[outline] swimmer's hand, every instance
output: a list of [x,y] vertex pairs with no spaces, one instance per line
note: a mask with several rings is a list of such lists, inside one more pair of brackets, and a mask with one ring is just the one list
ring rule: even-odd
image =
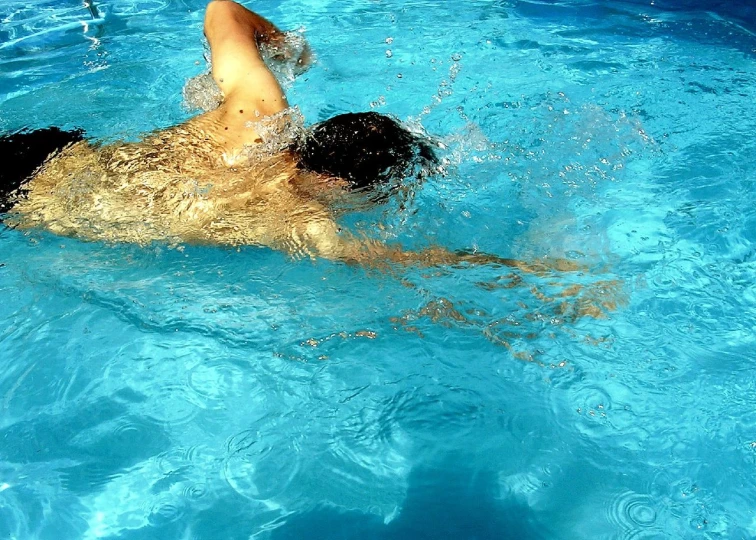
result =
[[276,30],[277,31],[259,36],[260,49],[266,61],[291,66],[294,75],[297,76],[308,70],[312,63],[313,59],[313,55],[310,47],[302,33],[295,31],[289,31],[283,32]]

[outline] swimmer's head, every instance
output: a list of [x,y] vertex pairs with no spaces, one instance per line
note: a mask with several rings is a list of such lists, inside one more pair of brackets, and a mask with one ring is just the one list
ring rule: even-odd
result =
[[429,142],[410,132],[398,122],[390,117],[373,112],[342,114],[312,126],[306,135],[294,143],[292,149],[297,156],[298,166],[307,170],[341,178],[347,181],[353,189],[368,189],[385,185],[392,185],[419,170],[424,170],[427,166],[436,162],[436,157]]

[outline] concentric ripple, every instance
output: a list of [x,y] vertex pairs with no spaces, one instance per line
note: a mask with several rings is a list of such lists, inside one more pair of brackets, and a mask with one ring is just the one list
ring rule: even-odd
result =
[[608,521],[614,524],[622,533],[622,538],[650,538],[660,535],[663,531],[663,523],[658,523],[657,504],[649,495],[641,494],[631,491],[624,491],[619,493],[613,498],[607,501],[605,511]]
[[227,362],[215,360],[196,365],[188,374],[188,386],[195,393],[203,408],[212,409],[225,407],[224,400],[243,392],[244,374],[240,368]]
[[198,414],[199,409],[193,401],[193,397],[186,384],[168,383],[156,388],[151,392],[150,399],[150,405],[146,414],[150,417],[164,424],[174,426],[179,426],[189,422]]
[[278,506],[274,499],[284,492],[297,474],[300,464],[298,459],[294,459],[279,447],[277,448],[270,442],[266,441],[259,431],[253,430],[247,430],[234,436],[228,441],[226,449],[227,453],[223,467],[224,477],[229,485],[241,496],[258,501],[266,501],[269,508]]

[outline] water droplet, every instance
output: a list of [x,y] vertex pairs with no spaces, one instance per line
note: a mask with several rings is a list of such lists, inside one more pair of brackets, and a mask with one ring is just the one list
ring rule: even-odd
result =
[[391,58],[393,55],[392,51],[389,49],[388,48],[385,52],[385,54],[387,58]]

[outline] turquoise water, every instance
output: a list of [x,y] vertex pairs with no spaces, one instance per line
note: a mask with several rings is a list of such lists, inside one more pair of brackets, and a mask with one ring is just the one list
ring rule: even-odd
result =
[[[351,227],[415,248],[431,243],[531,260],[544,256],[567,257],[586,265],[587,271],[532,276],[493,266],[396,271],[388,274],[322,261],[292,261],[270,249],[105,245],[32,232],[4,231],[0,245],[0,539],[441,538],[750,538],[756,536],[756,352],[756,105],[756,26],[749,6],[701,8],[694,3],[543,2],[262,1],[253,6],[285,29],[302,27],[318,56],[315,66],[286,89],[310,123],[344,111],[377,110],[422,127],[442,144],[445,173],[431,178],[411,196],[343,219]],[[0,128],[79,126],[101,141],[126,139],[189,118],[180,94],[186,81],[204,70],[201,22],[205,3],[186,0],[98,2],[99,21],[77,1],[9,2],[0,5]],[[580,308],[593,306],[600,317],[580,316]]]

